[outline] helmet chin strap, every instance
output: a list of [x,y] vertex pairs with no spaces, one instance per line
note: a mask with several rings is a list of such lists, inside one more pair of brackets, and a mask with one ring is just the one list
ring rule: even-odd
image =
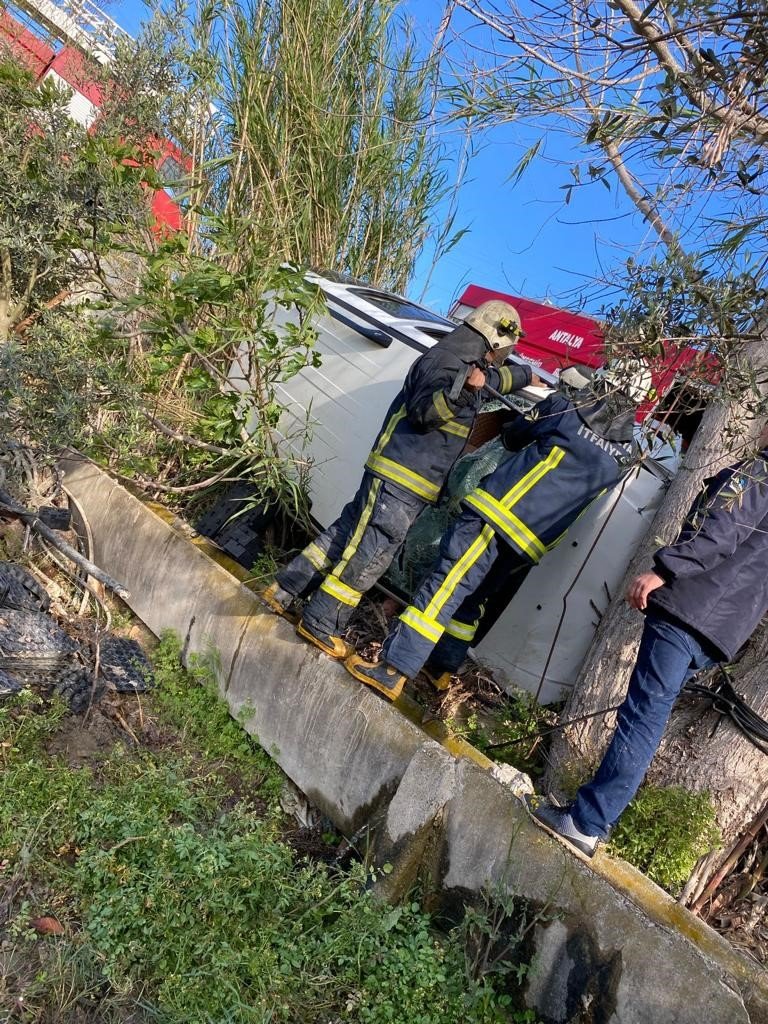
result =
[[489,345],[488,349],[492,357],[491,362],[496,365],[500,365],[512,352],[514,348],[514,345],[506,345],[508,346],[494,348]]

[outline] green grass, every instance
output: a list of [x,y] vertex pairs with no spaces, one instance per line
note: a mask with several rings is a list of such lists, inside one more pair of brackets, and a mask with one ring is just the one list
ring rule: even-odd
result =
[[206,760],[238,774],[241,783],[258,792],[260,800],[266,800],[275,806],[284,777],[263,749],[254,742],[237,722],[233,720],[225,703],[218,698],[213,677],[213,665],[216,656],[212,653],[208,659],[193,656],[188,672],[180,669],[178,642],[174,634],[166,634],[152,656],[157,686],[153,703],[161,720],[176,733],[184,746]]
[[[371,870],[361,863],[344,872],[298,858],[285,839],[277,801],[282,776],[263,751],[254,745],[217,698],[204,663],[185,673],[179,668],[177,642],[168,636],[155,652],[158,689],[143,709],[160,737],[151,750],[117,747],[89,766],[74,769],[47,753],[49,742],[66,721],[66,709],[26,694],[0,708],[3,771],[0,780],[0,911],[6,901],[9,919],[0,930],[0,1016],[27,1024],[123,1024],[150,1021],[165,1024],[264,1024],[278,1022],[329,1024],[338,1020],[371,1024],[495,1024],[533,1019],[531,1014],[513,1010],[522,968],[510,955],[490,974],[469,966],[467,939],[482,933],[482,918],[470,915],[465,926],[443,935],[412,897],[396,907],[381,904],[370,891]],[[28,925],[38,915],[54,915],[66,929],[62,936],[38,936]]]

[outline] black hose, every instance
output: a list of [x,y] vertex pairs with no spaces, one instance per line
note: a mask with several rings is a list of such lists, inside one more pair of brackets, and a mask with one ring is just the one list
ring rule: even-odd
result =
[[688,683],[684,688],[684,692],[695,694],[711,701],[713,710],[728,717],[745,737],[761,752],[768,755],[768,722],[754,711],[734,689],[725,671],[721,666],[718,673],[719,679],[711,686],[705,686],[698,683]]
[[[730,718],[739,731],[761,752],[768,755],[768,722],[754,711],[734,689],[723,666],[719,666],[719,679],[712,687],[693,682],[685,685],[682,691],[710,700],[715,711]],[[531,742],[564,729],[573,724],[618,710],[622,704],[616,704],[557,724],[544,730],[540,730],[514,740],[489,745],[483,749],[489,751]]]
[[621,707],[621,703],[576,717],[557,724],[545,730],[541,730],[513,740],[489,745],[483,748],[485,751],[498,749],[509,746],[517,745],[524,742],[528,742],[552,734],[569,726],[617,710]]

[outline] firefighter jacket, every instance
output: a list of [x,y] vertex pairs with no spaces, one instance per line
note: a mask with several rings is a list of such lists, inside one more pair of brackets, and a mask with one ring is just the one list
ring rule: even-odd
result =
[[705,482],[705,486],[692,507],[676,543],[656,551],[654,569],[666,582],[649,596],[649,609],[670,616],[710,641],[727,660],[732,659],[752,633],[768,610],[768,448],[756,457],[727,468]]
[[[482,335],[465,325],[461,325],[441,340],[413,364],[403,386],[390,407],[381,430],[365,465],[374,475],[402,487],[428,503],[437,502],[445,479],[466,444],[476,416],[483,401],[481,393],[463,389],[454,401],[449,395],[459,374],[465,373],[471,363],[483,360],[487,345]],[[488,384],[505,394],[526,386],[531,380],[531,368],[516,365],[486,368]]]
[[600,401],[591,398],[583,419],[578,404],[557,393],[538,403],[527,417],[520,416],[506,427],[502,435],[505,447],[519,450],[485,478],[464,500],[504,540],[531,563],[538,563],[546,552],[556,545],[571,525],[597,497],[616,483],[631,461],[633,450],[630,424],[623,441],[609,440],[599,435],[585,420],[596,424]]

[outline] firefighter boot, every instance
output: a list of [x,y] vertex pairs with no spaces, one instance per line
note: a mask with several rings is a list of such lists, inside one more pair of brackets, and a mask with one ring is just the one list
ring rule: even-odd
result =
[[279,586],[278,582],[274,582],[259,592],[258,596],[267,604],[271,611],[294,622],[296,621],[288,610],[291,604],[294,600],[294,596]]
[[397,669],[391,667],[385,662],[368,662],[355,654],[345,660],[345,666],[352,676],[386,696],[389,700],[394,701],[399,697],[407,680]]
[[427,663],[421,670],[423,675],[436,690],[440,692],[444,692],[450,689],[452,677],[453,673],[449,670],[438,667],[434,667]]
[[296,633],[321,650],[330,657],[339,660],[344,660],[354,652],[354,648],[340,637],[333,634],[322,632],[315,632],[303,619],[296,625]]

